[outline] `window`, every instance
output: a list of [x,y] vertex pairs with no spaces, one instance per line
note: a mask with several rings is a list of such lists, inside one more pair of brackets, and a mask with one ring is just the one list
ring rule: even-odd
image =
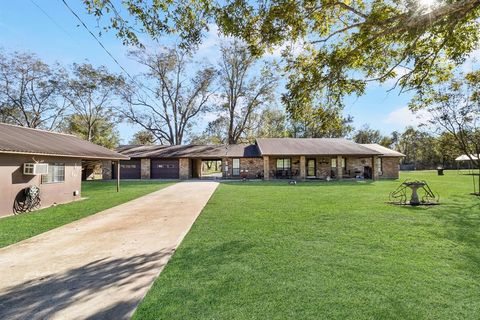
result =
[[65,164],[63,163],[50,163],[48,167],[48,174],[44,175],[42,175],[42,183],[46,184],[51,183],[55,183],[64,182],[65,180]]
[[232,174],[233,176],[237,176],[240,175],[240,159],[237,158],[232,160]]
[[343,169],[345,173],[346,170],[346,159],[347,158],[343,157],[341,159],[341,166]]
[[336,168],[337,166],[337,160],[336,158],[332,158],[331,161],[331,166],[332,168]]
[[277,170],[290,170],[291,168],[291,160],[289,158],[285,158],[283,159],[277,159],[277,163],[276,166]]

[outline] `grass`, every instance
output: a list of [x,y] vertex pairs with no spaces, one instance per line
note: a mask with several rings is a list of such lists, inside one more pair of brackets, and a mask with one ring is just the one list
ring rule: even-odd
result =
[[0,219],[0,248],[34,236],[82,218],[142,196],[172,184],[172,182],[144,181],[122,181],[120,192],[118,194],[115,189],[116,182],[89,181],[82,183],[82,197],[87,198],[79,201],[47,208],[38,211]]
[[447,172],[445,176],[436,176],[436,172],[402,173],[401,179],[409,178],[426,179],[441,196],[442,205],[427,207],[403,207],[386,204],[390,193],[401,181],[315,183],[309,182],[292,185],[280,182],[222,183],[214,194],[189,233],[136,311],[133,319],[480,319],[480,199],[467,194],[472,191],[471,176],[457,175],[455,171]]

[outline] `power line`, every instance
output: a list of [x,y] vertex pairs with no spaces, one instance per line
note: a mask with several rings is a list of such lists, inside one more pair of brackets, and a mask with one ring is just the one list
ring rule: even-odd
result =
[[130,79],[136,83],[136,80],[129,73],[118,61],[103,44],[98,38],[88,27],[83,21],[68,4],[65,0],[61,0],[64,4],[69,10],[77,19],[82,25],[91,35],[103,49],[112,59]]
[[40,10],[49,20],[61,30],[68,36],[73,40],[76,41],[72,35],[64,28],[51,16],[39,5],[34,1],[32,0],[29,1]]
[[[112,59],[120,68],[132,81],[134,83],[139,87],[147,97],[149,99],[153,101],[155,101],[145,89],[151,90],[152,89],[146,87],[144,84],[137,82],[137,80],[132,76],[130,74],[118,61],[103,44],[98,38],[88,27],[83,21],[68,4],[65,0],[61,0],[64,4],[69,10],[77,19],[82,25],[90,34],[97,42],[103,49]],[[112,6],[114,5],[109,1]]]

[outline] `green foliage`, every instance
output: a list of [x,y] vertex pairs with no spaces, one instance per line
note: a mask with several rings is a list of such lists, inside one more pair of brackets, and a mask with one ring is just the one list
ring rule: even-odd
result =
[[289,73],[286,98],[294,104],[294,108],[303,104],[314,105],[319,99],[326,108],[342,106],[343,97],[353,94],[363,94],[368,83],[372,81],[384,82],[389,79],[396,79],[402,89],[422,90],[423,85],[446,80],[451,76],[451,69],[464,61],[467,55],[479,47],[480,3],[476,0],[431,2],[413,1],[358,0],[338,2],[328,0],[314,1],[248,1],[244,0],[219,2],[201,0],[159,1],[127,0],[123,2],[134,22],[129,22],[122,17],[111,1],[84,0],[89,12],[100,18],[110,18],[109,28],[116,29],[118,36],[128,43],[140,43],[133,29],[140,28],[155,39],[166,34],[178,34],[182,40],[183,46],[192,49],[200,42],[210,24],[216,24],[224,34],[236,37],[246,42],[251,52],[258,55],[289,42],[298,44],[304,50],[299,56],[292,55],[288,49],[284,52]]
[[418,130],[412,127],[407,127],[405,131],[400,136],[396,146],[397,150],[406,155],[406,157],[401,161],[405,164],[413,164],[417,169],[428,168],[435,168],[442,163],[440,156],[437,152],[436,145],[437,141],[435,137],[426,132]]
[[265,108],[262,112],[259,118],[258,128],[255,133],[255,136],[259,138],[279,138],[288,136],[289,134],[288,130],[287,117],[284,112],[278,109],[274,108]]
[[101,118],[97,118],[93,124],[90,127],[86,126],[85,122],[82,116],[78,114],[73,114],[65,119],[62,128],[63,131],[77,136],[81,138],[110,149],[113,149],[118,146],[119,138],[119,133],[116,127],[115,119],[108,116]]
[[413,319],[478,319],[480,315],[480,278],[478,273],[480,254],[480,210],[478,199],[469,195],[471,177],[447,171],[445,176],[440,177],[434,172],[401,173],[401,179],[426,179],[434,191],[441,194],[441,205],[433,207],[401,207],[387,204],[389,192],[397,187],[400,181],[352,182],[301,182],[295,186],[284,182],[221,183],[219,187],[134,314],[133,319]]
[[289,102],[287,105],[287,111],[290,118],[292,137],[316,138],[327,137],[332,138],[341,137],[345,137],[353,131],[353,127],[351,124],[354,119],[350,116],[344,117],[340,108],[326,108],[322,106],[315,107],[308,104],[292,106]]
[[69,80],[64,92],[65,98],[69,101],[72,112],[63,126],[63,130],[70,133],[78,135],[84,139],[109,148],[114,148],[118,143],[118,133],[116,129],[116,114],[114,108],[117,88],[123,85],[124,81],[123,78],[112,74],[104,67],[95,68],[90,64],[85,63],[83,64],[73,64],[72,69],[72,76]]
[[[447,137],[450,141],[454,141],[455,147],[470,158],[471,163],[480,171],[480,128],[479,124],[480,118],[480,71],[474,71],[463,76],[461,74],[442,85],[432,85],[416,95],[410,106],[414,110],[425,108],[428,110],[430,116],[429,123],[435,130],[447,133]],[[480,190],[480,178],[478,182]]]
[[145,130],[143,130],[136,132],[133,136],[132,141],[131,139],[130,144],[135,145],[152,145],[155,143],[156,139],[154,135],[149,131]]
[[385,143],[389,143],[388,142],[381,134],[379,130],[371,129],[368,125],[364,125],[362,128],[356,131],[353,137],[353,139],[356,143],[367,144],[371,144],[375,143],[380,144],[381,142]]

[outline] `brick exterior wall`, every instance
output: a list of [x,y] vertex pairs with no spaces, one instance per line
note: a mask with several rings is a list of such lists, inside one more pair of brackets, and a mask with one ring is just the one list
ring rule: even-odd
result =
[[182,179],[189,179],[190,177],[190,159],[188,158],[180,158],[179,161],[179,178]]
[[400,158],[396,157],[383,157],[382,160],[382,174],[378,177],[381,179],[398,179],[399,177],[399,164]]
[[150,179],[151,177],[151,159],[147,158],[143,158],[142,160],[141,158],[141,179]]
[[367,166],[372,167],[372,157],[366,157],[362,158],[347,158],[346,167],[347,172],[345,174],[351,177],[354,177],[358,175],[363,176],[364,172],[364,167]]
[[[262,175],[264,170],[263,163],[263,158],[240,158],[240,176],[233,176],[233,158],[222,158],[222,171],[224,179],[241,179],[239,178],[256,179],[261,173]],[[225,172],[224,167],[225,163],[228,166]]]
[[112,173],[112,161],[110,160],[103,160],[102,163],[102,179],[105,180],[111,180],[113,176]]

